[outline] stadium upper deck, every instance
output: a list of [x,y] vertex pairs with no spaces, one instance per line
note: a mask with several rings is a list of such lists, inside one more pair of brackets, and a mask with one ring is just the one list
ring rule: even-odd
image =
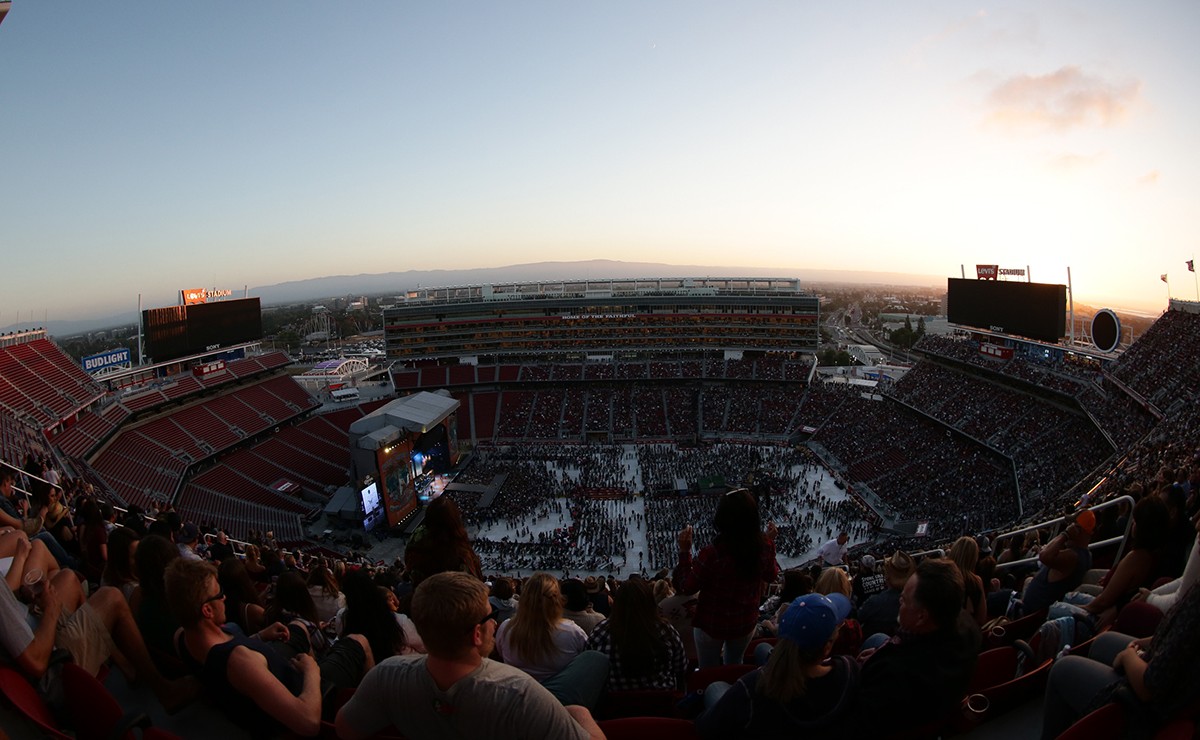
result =
[[801,290],[798,279],[730,278],[677,278],[515,283],[420,289],[409,293],[403,303],[384,310],[386,348],[389,358],[406,360],[473,356],[504,357],[625,352],[677,352],[683,350],[728,350],[813,351],[819,343],[819,300]]

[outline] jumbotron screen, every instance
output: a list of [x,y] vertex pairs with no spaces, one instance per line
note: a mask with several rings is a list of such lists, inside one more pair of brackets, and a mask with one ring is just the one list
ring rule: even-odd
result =
[[257,340],[262,338],[262,318],[259,297],[145,310],[142,315],[146,342],[146,351],[155,362],[161,362]]
[[1007,281],[948,278],[947,313],[949,322],[1053,343],[1063,338],[1066,332],[1066,285]]

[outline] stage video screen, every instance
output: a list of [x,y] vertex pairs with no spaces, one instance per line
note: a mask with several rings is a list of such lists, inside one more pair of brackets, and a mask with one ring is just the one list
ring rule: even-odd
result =
[[949,323],[973,327],[1053,343],[1062,339],[1066,333],[1066,285],[1004,281],[949,278],[947,289],[947,313]]
[[381,507],[382,503],[377,484],[372,483],[362,489],[360,493],[364,514],[369,516]]

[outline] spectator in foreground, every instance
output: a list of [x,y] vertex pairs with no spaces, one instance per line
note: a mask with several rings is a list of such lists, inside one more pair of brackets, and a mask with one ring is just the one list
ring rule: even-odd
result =
[[1046,608],[1080,585],[1091,564],[1091,557],[1088,545],[1096,525],[1095,514],[1088,509],[1079,513],[1063,532],[1056,536],[1039,551],[1038,556],[1041,566],[1025,587],[1022,599],[1022,613],[1027,614]]
[[988,620],[988,612],[985,586],[982,578],[975,572],[978,564],[979,546],[974,538],[963,536],[954,542],[949,551],[948,556],[959,568],[964,581],[965,595],[963,607],[981,628]]
[[694,636],[699,667],[741,663],[755,628],[764,585],[774,581],[778,571],[774,543],[777,531],[773,522],[768,524],[766,534],[761,533],[758,506],[748,490],[738,489],[721,496],[713,521],[717,536],[713,543],[701,549],[693,562],[692,555],[693,531],[690,525],[678,535],[679,561],[673,579],[679,593],[689,594],[700,591],[694,619]]
[[518,602],[516,598],[512,580],[502,576],[496,578],[493,582],[489,598],[489,602],[498,613],[497,623],[502,624],[516,613]]
[[298,629],[294,641],[287,627],[275,622],[253,637],[237,636],[225,631],[225,596],[218,583],[216,567],[206,561],[191,561],[179,558],[166,571],[166,598],[182,628],[180,651],[184,662],[199,667],[201,679],[215,706],[256,736],[279,734],[284,728],[304,737],[314,735],[320,730],[322,696],[327,689],[356,687],[365,671],[373,665],[369,645],[361,635],[351,635],[335,644],[319,664],[306,649],[309,641]]
[[472,548],[457,505],[451,496],[439,496],[430,503],[426,510],[424,520],[409,540],[405,549],[405,563],[412,582],[417,587],[425,577],[441,572],[456,571],[469,573],[482,581],[482,572],[480,560]]
[[598,651],[608,656],[610,663],[607,687],[608,691],[661,689],[676,689],[681,687],[687,661],[682,642],[677,632],[666,619],[659,615],[652,588],[647,581],[630,579],[619,587],[610,617],[598,624],[588,638],[587,648]]
[[445,572],[427,577],[415,591],[412,605],[413,617],[426,642],[430,654],[410,659],[390,658],[368,673],[352,698],[339,711],[335,722],[338,736],[350,740],[363,740],[391,726],[410,740],[438,739],[448,737],[501,738],[523,737],[603,740],[604,736],[586,708],[578,705],[562,706],[548,690],[522,670],[488,659],[495,645],[495,612],[489,603],[487,586],[464,572]]
[[[840,568],[829,567],[825,569],[814,585],[813,591],[818,594],[830,596],[836,593],[846,597],[848,602],[852,592],[852,587],[846,571]],[[838,635],[832,653],[838,655],[857,655],[862,644],[863,638],[862,626],[854,619],[844,617],[838,631]]]
[[909,579],[915,571],[916,565],[912,557],[903,551],[897,550],[892,556],[884,560],[884,573],[887,585],[885,590],[869,598],[859,607],[858,616],[863,628],[863,634],[869,638],[873,635],[882,634],[889,637],[896,632],[901,594]]
[[120,658],[118,664],[130,674],[129,679],[145,679],[168,712],[176,711],[197,696],[195,681],[169,681],[163,678],[152,661],[126,600],[119,590],[111,587],[100,588],[86,600],[75,571],[63,569],[52,578],[44,580],[33,601],[41,612],[40,617],[30,613],[29,607],[19,601],[11,589],[0,587],[0,658],[15,665],[51,701],[61,693],[54,691],[62,661],[53,660],[53,650],[61,649],[69,653],[72,661],[94,676],[109,658]]
[[497,629],[495,639],[500,656],[507,663],[523,670],[540,682],[564,704],[580,704],[590,708],[596,705],[607,677],[608,659],[598,652],[586,650],[587,634],[577,625],[562,616],[563,599],[556,579],[548,573],[535,573],[525,584],[516,614]]
[[1053,739],[1089,711],[1117,698],[1119,692],[1128,699],[1122,703],[1133,713],[1126,726],[1151,738],[1153,729],[1194,704],[1200,697],[1200,642],[1195,638],[1200,626],[1200,588],[1193,587],[1182,595],[1158,626],[1153,637],[1138,639],[1113,631],[1100,634],[1092,645],[1088,657],[1066,656],[1056,661],[1050,673],[1045,695],[1042,738]]
[[799,597],[789,605],[780,620],[778,643],[766,665],[744,676],[731,686],[723,682],[714,682],[706,692],[707,709],[696,721],[696,730],[704,738],[747,738],[801,736],[807,733],[842,729],[853,703],[859,676],[859,665],[852,657],[831,655],[837,634],[851,607],[849,600],[838,592],[831,595],[809,594]]
[[569,579],[561,582],[561,588],[564,599],[564,607],[563,616],[577,624],[590,636],[597,625],[606,619],[603,615],[593,610],[584,583],[577,579]]
[[859,660],[864,660],[853,737],[879,737],[913,730],[929,722],[942,719],[959,706],[973,671],[981,638],[979,627],[963,613],[964,586],[958,567],[950,560],[934,559],[921,562],[901,593],[897,634],[879,648],[863,651]]

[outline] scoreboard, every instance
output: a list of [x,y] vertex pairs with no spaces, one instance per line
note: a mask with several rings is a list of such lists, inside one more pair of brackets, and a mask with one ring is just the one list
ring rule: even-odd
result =
[[947,313],[949,323],[962,325],[1054,343],[1062,339],[1066,333],[1066,286],[1058,284],[948,278]]
[[156,362],[164,362],[181,357],[209,352],[262,338],[261,300],[257,297],[143,310],[143,328],[146,340],[146,352]]

